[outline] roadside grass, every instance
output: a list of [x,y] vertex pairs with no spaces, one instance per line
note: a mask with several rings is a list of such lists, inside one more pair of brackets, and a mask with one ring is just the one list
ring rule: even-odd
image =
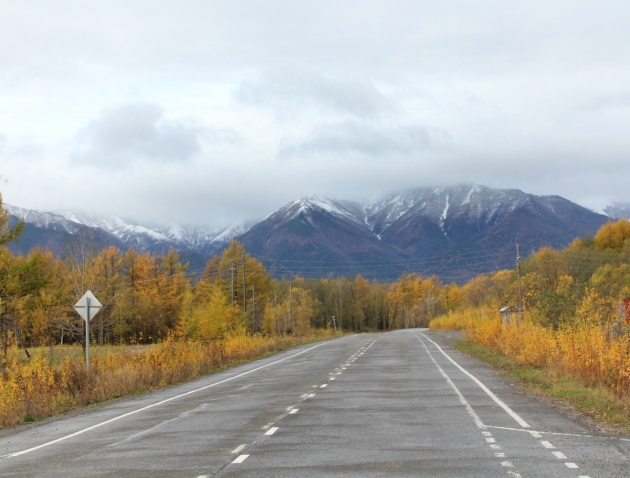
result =
[[[547,395],[554,398],[564,400],[584,414],[599,421],[603,425],[611,425],[630,433],[630,403],[615,395],[611,390],[604,386],[588,387],[580,383],[578,379],[570,376],[557,377],[547,367],[543,368],[528,364],[521,364],[501,353],[490,349],[470,340],[460,340],[453,343],[454,348],[466,354],[477,358],[497,369],[502,371],[502,375],[516,380],[528,390],[535,393]],[[601,426],[597,428],[607,428]]]
[[52,354],[54,360],[50,361],[50,347],[42,347],[31,351],[32,360],[24,360],[17,356],[26,354],[20,349],[12,346],[0,369],[0,429],[36,421],[82,407],[92,407],[111,399],[138,394],[173,384],[187,381],[243,363],[261,358],[295,346],[340,336],[329,331],[314,331],[306,336],[284,336],[272,337],[235,335],[219,341],[204,342],[191,340],[176,340],[173,336],[158,344],[137,346],[112,346],[96,347],[91,356],[91,372],[86,372],[82,346],[63,346]]
[[[77,358],[84,356],[84,350],[81,345],[76,343],[71,345],[54,345],[51,350],[51,346],[26,347],[32,357],[42,356],[50,361],[52,355],[52,362],[57,363],[62,361],[68,357]],[[90,347],[90,352],[92,356],[101,355],[109,353],[138,355],[158,344],[138,345],[98,345],[92,344]],[[20,362],[26,362],[29,360],[23,349],[18,348],[16,358]]]

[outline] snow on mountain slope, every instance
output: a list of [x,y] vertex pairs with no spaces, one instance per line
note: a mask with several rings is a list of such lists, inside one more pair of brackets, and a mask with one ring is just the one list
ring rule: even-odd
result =
[[218,227],[204,228],[173,224],[163,227],[148,227],[132,223],[117,217],[83,213],[75,211],[62,211],[57,213],[36,211],[4,204],[9,213],[19,218],[24,218],[25,222],[29,223],[44,229],[63,230],[71,234],[75,233],[79,227],[84,226],[100,229],[109,233],[119,239],[125,244],[136,248],[141,251],[167,248],[171,247],[199,252],[208,252],[248,230],[244,224],[237,224],[224,227]]
[[275,220],[287,221],[305,212],[321,210],[345,220],[348,220],[363,227],[365,226],[366,220],[365,212],[363,206],[359,203],[352,201],[338,201],[323,197],[315,196],[299,198],[283,207],[268,217],[269,218],[274,217]]

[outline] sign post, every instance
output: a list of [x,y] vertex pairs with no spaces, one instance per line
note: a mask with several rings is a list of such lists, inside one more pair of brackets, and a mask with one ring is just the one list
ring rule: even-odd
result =
[[90,369],[90,333],[89,324],[91,319],[99,312],[102,307],[101,303],[96,298],[91,291],[88,290],[78,302],[74,306],[74,308],[84,320],[86,325],[85,327],[86,335],[85,339],[86,349],[86,364],[88,373]]

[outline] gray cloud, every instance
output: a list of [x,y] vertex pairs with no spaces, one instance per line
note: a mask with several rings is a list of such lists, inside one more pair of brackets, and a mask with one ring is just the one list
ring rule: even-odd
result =
[[318,74],[283,70],[269,73],[254,81],[250,80],[244,81],[235,92],[234,97],[239,101],[253,105],[272,109],[282,116],[291,116],[304,113],[304,108],[312,108],[328,110],[337,113],[348,114],[361,118],[373,118],[386,111],[394,109],[394,102],[388,97],[379,91],[371,80],[343,77],[322,76]]
[[73,159],[77,162],[88,162],[111,166],[120,166],[139,159],[166,161],[186,161],[200,151],[199,137],[203,130],[197,126],[180,121],[165,120],[161,107],[153,104],[126,104],[114,109],[104,110],[97,119],[90,121],[86,127],[81,130],[78,136],[79,147]]
[[427,128],[420,126],[407,126],[383,127],[353,120],[349,120],[342,123],[321,126],[314,129],[304,141],[282,145],[278,153],[280,158],[297,157],[313,154],[336,154],[357,153],[362,155],[382,158],[387,155],[392,154],[410,155],[431,148],[433,141],[431,135]]

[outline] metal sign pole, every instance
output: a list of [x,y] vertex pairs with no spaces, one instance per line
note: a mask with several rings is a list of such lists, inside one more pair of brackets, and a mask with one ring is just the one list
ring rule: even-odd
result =
[[86,344],[86,364],[87,372],[91,371],[90,370],[90,339],[89,341],[90,335],[89,327],[90,321],[90,297],[86,297],[86,329],[85,327],[86,333],[86,338],[85,336]]

